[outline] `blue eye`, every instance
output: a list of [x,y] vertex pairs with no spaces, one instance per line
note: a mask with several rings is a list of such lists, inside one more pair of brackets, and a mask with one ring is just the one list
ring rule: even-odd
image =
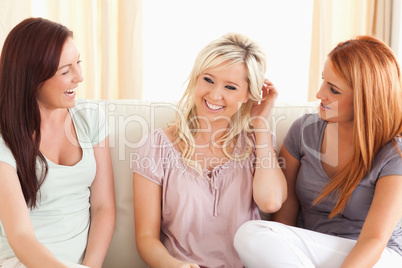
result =
[[333,94],[340,94],[340,92],[336,90],[332,87],[330,89]]
[[204,77],[204,80],[209,83],[214,84],[214,83],[210,78],[206,77]]
[[228,86],[230,85],[226,86],[227,89],[232,90],[236,90],[236,87],[232,86]]

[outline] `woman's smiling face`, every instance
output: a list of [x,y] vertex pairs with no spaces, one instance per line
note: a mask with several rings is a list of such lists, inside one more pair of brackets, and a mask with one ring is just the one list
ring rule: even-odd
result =
[[330,122],[348,123],[353,122],[354,118],[353,101],[353,90],[344,79],[340,78],[335,71],[330,59],[328,59],[325,64],[323,72],[323,81],[319,91],[317,93],[316,97],[321,100],[318,113],[321,119]]
[[76,90],[79,83],[83,81],[82,73],[80,63],[80,56],[76,46],[72,38],[68,38],[64,44],[61,54],[58,68],[54,76],[44,82],[38,94],[38,102],[41,107],[46,109],[69,108],[75,105]]
[[198,117],[204,117],[209,121],[215,121],[221,119],[228,120],[239,110],[243,103],[248,102],[248,85],[245,66],[243,63],[235,63],[221,69],[221,64],[215,68],[208,69],[199,75],[196,85],[194,94]]

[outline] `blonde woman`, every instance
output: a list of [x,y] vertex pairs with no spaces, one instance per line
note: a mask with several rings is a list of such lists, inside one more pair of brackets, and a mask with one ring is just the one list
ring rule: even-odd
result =
[[[132,163],[134,168],[134,205],[137,249],[144,261],[151,267],[244,267],[233,246],[233,237],[239,226],[249,220],[260,218],[256,203],[266,212],[275,212],[280,208],[287,195],[285,179],[276,159],[274,147],[275,143],[267,121],[278,93],[270,81],[264,79],[266,64],[265,55],[257,44],[244,35],[232,33],[224,36],[210,43],[199,54],[194,65],[185,94],[179,104],[178,117],[172,125],[164,130],[158,129],[151,132],[138,152],[137,160]],[[261,198],[253,200],[253,188],[255,193],[261,191]]]
[[[250,222],[241,227],[236,235],[235,245],[246,267],[402,267],[402,228],[398,222],[402,216],[402,160],[401,156],[402,110],[401,79],[400,68],[392,51],[386,44],[372,37],[362,36],[339,44],[329,55],[322,74],[323,83],[316,97],[322,101],[317,114],[308,114],[298,119],[289,130],[280,153],[287,163],[283,170],[289,187],[289,196],[283,206],[274,216],[275,222]],[[299,216],[301,228],[291,227],[296,225]]]

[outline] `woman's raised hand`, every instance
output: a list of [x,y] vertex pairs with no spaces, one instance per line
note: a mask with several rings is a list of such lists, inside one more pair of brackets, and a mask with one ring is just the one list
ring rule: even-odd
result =
[[264,83],[262,90],[262,96],[263,100],[259,103],[255,103],[254,107],[252,108],[250,116],[252,120],[254,128],[268,128],[267,123],[270,116],[276,100],[278,96],[278,93],[273,83],[269,80],[265,78]]

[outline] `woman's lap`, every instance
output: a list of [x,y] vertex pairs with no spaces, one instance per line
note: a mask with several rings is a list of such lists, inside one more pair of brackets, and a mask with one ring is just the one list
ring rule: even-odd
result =
[[[243,262],[248,268],[257,267],[323,267],[327,268],[334,267],[340,267],[346,257],[354,246],[357,241],[324,234],[271,221],[251,221],[242,225],[236,234],[234,244]],[[400,262],[398,265],[402,265],[402,257],[393,250],[386,248],[380,260],[375,267],[391,267],[390,263]]]

